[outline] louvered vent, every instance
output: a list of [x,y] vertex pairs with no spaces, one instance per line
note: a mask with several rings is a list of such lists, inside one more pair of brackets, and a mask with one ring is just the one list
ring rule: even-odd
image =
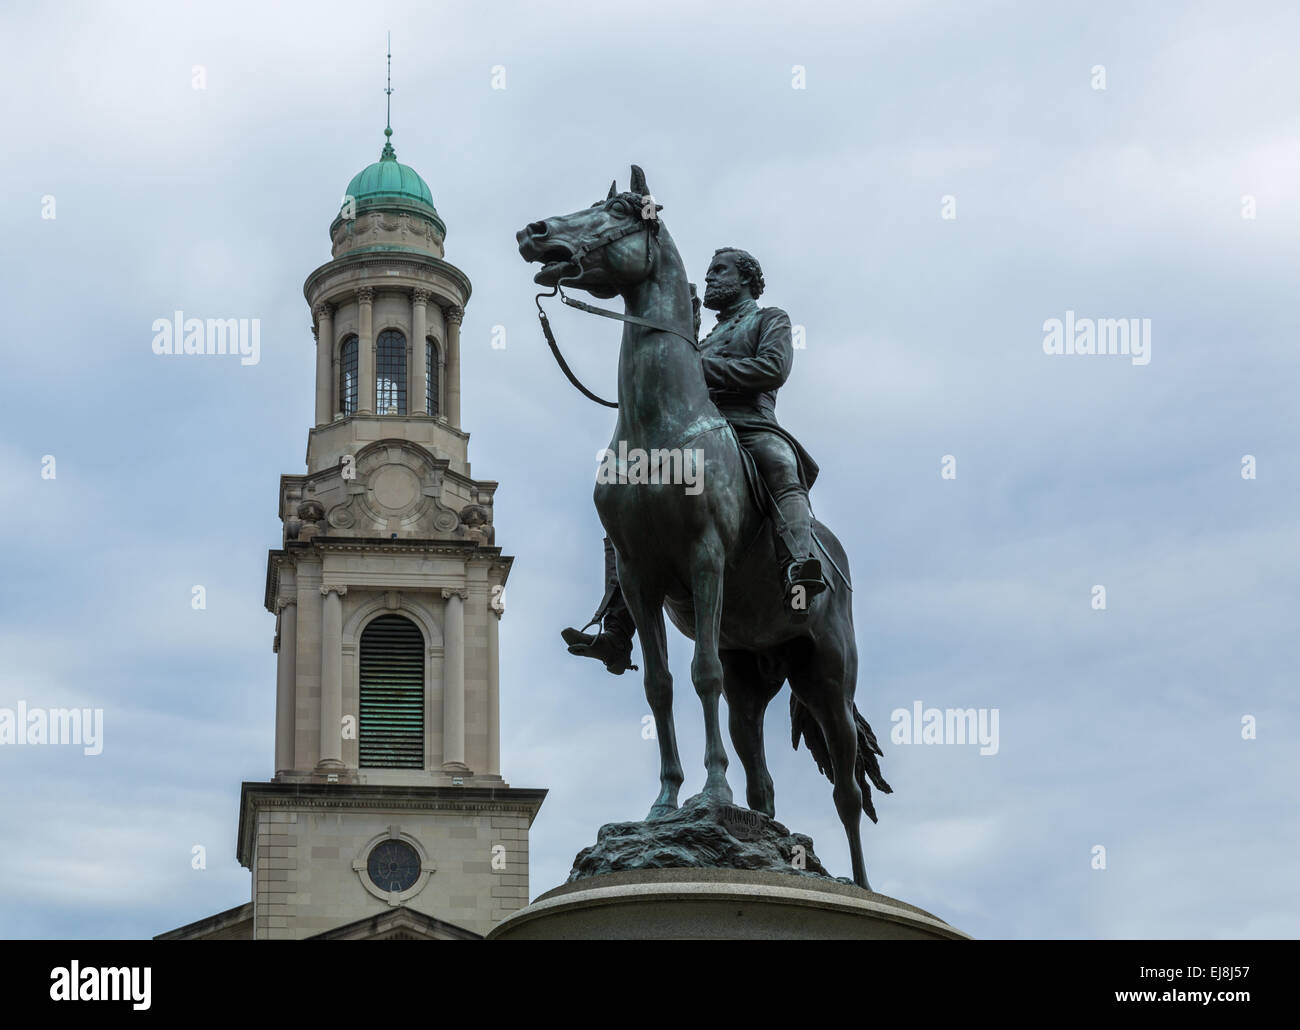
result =
[[370,622],[362,633],[360,651],[360,694],[359,763],[361,767],[384,768],[424,768],[424,640],[419,628],[408,619],[397,615],[383,615]]

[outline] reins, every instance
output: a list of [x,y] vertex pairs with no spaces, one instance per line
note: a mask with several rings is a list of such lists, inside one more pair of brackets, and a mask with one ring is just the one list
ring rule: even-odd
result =
[[572,385],[589,399],[600,405],[617,409],[619,404],[603,399],[587,388],[576,376],[562,355],[550,325],[548,317],[541,305],[541,298],[555,296],[559,288],[559,283],[550,291],[537,294],[535,300],[538,310],[538,315],[543,333],[553,355],[559,366]]
[[641,224],[628,227],[617,233],[600,240],[592,247],[582,246],[567,263],[575,268],[573,274],[561,275],[551,290],[538,293],[535,298],[540,324],[549,347],[559,366],[572,385],[589,399],[601,405],[617,409],[619,404],[604,399],[587,388],[576,376],[562,355],[541,300],[558,295],[564,304],[584,312],[674,335],[685,340],[698,351],[699,345],[697,340],[673,328],[660,325],[647,319],[598,307],[569,297],[562,291],[562,283],[567,280],[576,280],[582,273],[581,259],[593,250],[601,249],[621,238],[644,229],[647,233],[647,271],[652,263],[650,248],[651,226],[653,219],[644,219]]

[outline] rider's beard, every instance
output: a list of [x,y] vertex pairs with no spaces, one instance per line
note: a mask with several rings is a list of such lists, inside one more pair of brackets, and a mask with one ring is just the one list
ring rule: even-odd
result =
[[739,298],[744,287],[740,284],[711,284],[706,286],[703,305],[711,310],[722,310]]

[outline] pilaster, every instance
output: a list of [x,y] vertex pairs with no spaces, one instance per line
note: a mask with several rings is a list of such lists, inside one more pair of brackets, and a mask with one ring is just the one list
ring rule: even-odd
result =
[[357,411],[361,414],[373,414],[375,410],[376,386],[375,359],[375,344],[373,330],[373,313],[374,289],[368,286],[357,288],[356,293],[359,309],[358,344],[358,390]]
[[314,310],[315,319],[313,326],[317,349],[316,358],[315,421],[318,426],[326,424],[331,421],[333,414],[333,349],[334,343],[332,306],[327,303],[319,303]]
[[320,586],[322,598],[322,676],[320,742],[320,758],[316,770],[328,773],[336,773],[343,768],[342,751],[342,596],[347,593],[347,586],[331,583]]
[[464,603],[468,593],[462,589],[442,589],[445,605],[444,611],[443,714],[443,769],[449,771],[469,771],[465,761],[465,639]]
[[427,289],[418,288],[412,291],[412,306],[411,319],[412,329],[410,375],[408,386],[408,413],[422,415],[427,414],[426,388],[427,364],[426,340],[427,334],[427,305],[431,294]]
[[446,350],[446,380],[447,416],[449,423],[458,430],[461,426],[461,396],[460,331],[465,309],[457,304],[444,308],[447,331]]

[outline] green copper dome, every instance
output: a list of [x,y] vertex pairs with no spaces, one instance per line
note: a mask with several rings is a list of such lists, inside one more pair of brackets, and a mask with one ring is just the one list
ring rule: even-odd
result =
[[352,178],[344,192],[355,201],[357,211],[374,207],[414,207],[438,217],[429,186],[414,169],[398,162],[391,141],[386,141],[379,161],[368,166]]

